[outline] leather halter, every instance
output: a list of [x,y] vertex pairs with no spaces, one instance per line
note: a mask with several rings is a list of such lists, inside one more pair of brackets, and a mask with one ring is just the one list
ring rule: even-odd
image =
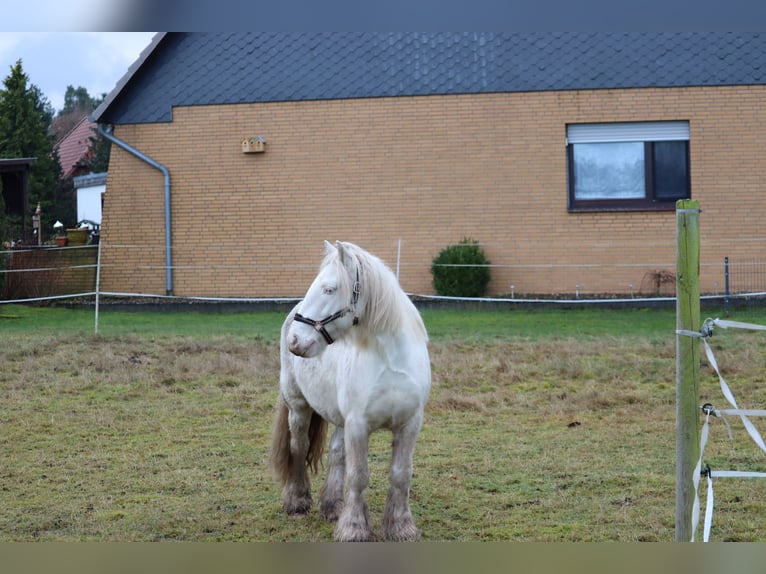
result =
[[[327,330],[326,325],[334,321],[355,310],[355,306],[358,300],[360,291],[359,272],[357,268],[357,277],[352,289],[352,293],[351,304],[347,307],[342,309],[331,315],[320,320],[315,320],[304,316],[297,312],[293,318],[295,321],[309,325],[322,335],[328,345],[332,344],[334,340]],[[353,325],[358,325],[358,317],[354,316]]]

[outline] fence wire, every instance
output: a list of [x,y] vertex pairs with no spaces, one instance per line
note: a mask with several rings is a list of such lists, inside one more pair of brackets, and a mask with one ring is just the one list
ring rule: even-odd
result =
[[[0,251],[0,303],[34,303],[57,300],[94,297],[99,291],[95,281],[99,271],[115,266],[108,264],[97,264],[95,254],[96,245],[73,247],[47,247],[43,249],[16,249]],[[548,269],[582,269],[586,278],[588,272],[613,268],[650,268],[655,270],[645,273],[641,281],[627,284],[623,292],[609,295],[588,293],[581,283],[576,283],[568,290],[554,296],[549,295],[521,294],[513,283],[508,286],[507,294],[493,297],[449,297],[411,291],[409,295],[420,300],[570,304],[629,303],[675,301],[675,275],[671,270],[676,265],[667,262],[645,263],[510,263],[500,262],[480,266],[501,270],[514,269],[523,274],[525,270],[536,271]],[[723,265],[707,264],[721,269],[721,281],[715,281],[712,292],[702,296],[702,299],[729,299],[766,296],[766,262],[754,260],[731,260],[727,258]],[[160,293],[114,291],[109,293],[100,290],[102,295],[120,298],[146,298],[241,302],[278,301],[293,301],[299,298],[289,297],[177,296]],[[169,269],[181,271],[202,271],[228,273],[236,270],[315,269],[316,263],[252,264],[238,264],[174,265]],[[138,264],[130,271],[134,273],[167,270],[166,265]],[[48,254],[48,264],[36,265],[35,255],[43,252]],[[415,263],[402,263],[397,253],[396,270],[415,268]],[[51,254],[61,254],[60,260],[50,265]],[[466,264],[449,264],[448,267],[472,267]],[[88,251],[92,261],[83,259]]]

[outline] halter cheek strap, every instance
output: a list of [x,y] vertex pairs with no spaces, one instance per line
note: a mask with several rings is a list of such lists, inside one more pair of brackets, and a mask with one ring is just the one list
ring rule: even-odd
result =
[[[299,313],[294,314],[294,320],[311,326],[322,335],[328,345],[332,344],[334,340],[326,328],[326,325],[342,317],[348,313],[353,311],[358,300],[360,291],[359,275],[359,271],[357,268],[356,280],[353,286],[351,304],[347,307],[321,320],[315,320],[304,316]],[[353,325],[358,325],[358,317],[354,315]]]

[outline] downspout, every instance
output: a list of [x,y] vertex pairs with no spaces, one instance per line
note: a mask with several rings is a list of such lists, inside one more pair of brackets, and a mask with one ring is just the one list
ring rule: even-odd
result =
[[162,172],[164,179],[164,197],[165,241],[166,261],[165,265],[166,271],[166,295],[173,295],[172,259],[171,255],[172,249],[171,219],[170,200],[170,175],[168,169],[158,162],[113,135],[111,126],[105,129],[99,122],[97,130],[104,137],[136,157]]

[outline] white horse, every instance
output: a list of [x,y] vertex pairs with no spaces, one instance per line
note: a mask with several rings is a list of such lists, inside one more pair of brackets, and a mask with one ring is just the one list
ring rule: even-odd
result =
[[367,541],[375,540],[365,496],[369,481],[368,460],[369,433],[384,427],[393,433],[389,480],[390,484],[381,524],[383,539],[396,541],[413,540],[419,537],[409,506],[414,450],[431,384],[431,373],[426,330],[419,312],[401,289],[393,272],[380,260],[352,243],[338,242],[334,245],[326,242],[326,256],[303,300],[289,314],[282,327],[280,388],[269,462],[284,488],[283,507],[289,516],[306,515],[312,502],[308,469],[316,470],[323,452],[328,420],[336,427],[331,437],[327,478],[320,494],[320,513],[326,520],[336,522],[334,537],[340,541]]

